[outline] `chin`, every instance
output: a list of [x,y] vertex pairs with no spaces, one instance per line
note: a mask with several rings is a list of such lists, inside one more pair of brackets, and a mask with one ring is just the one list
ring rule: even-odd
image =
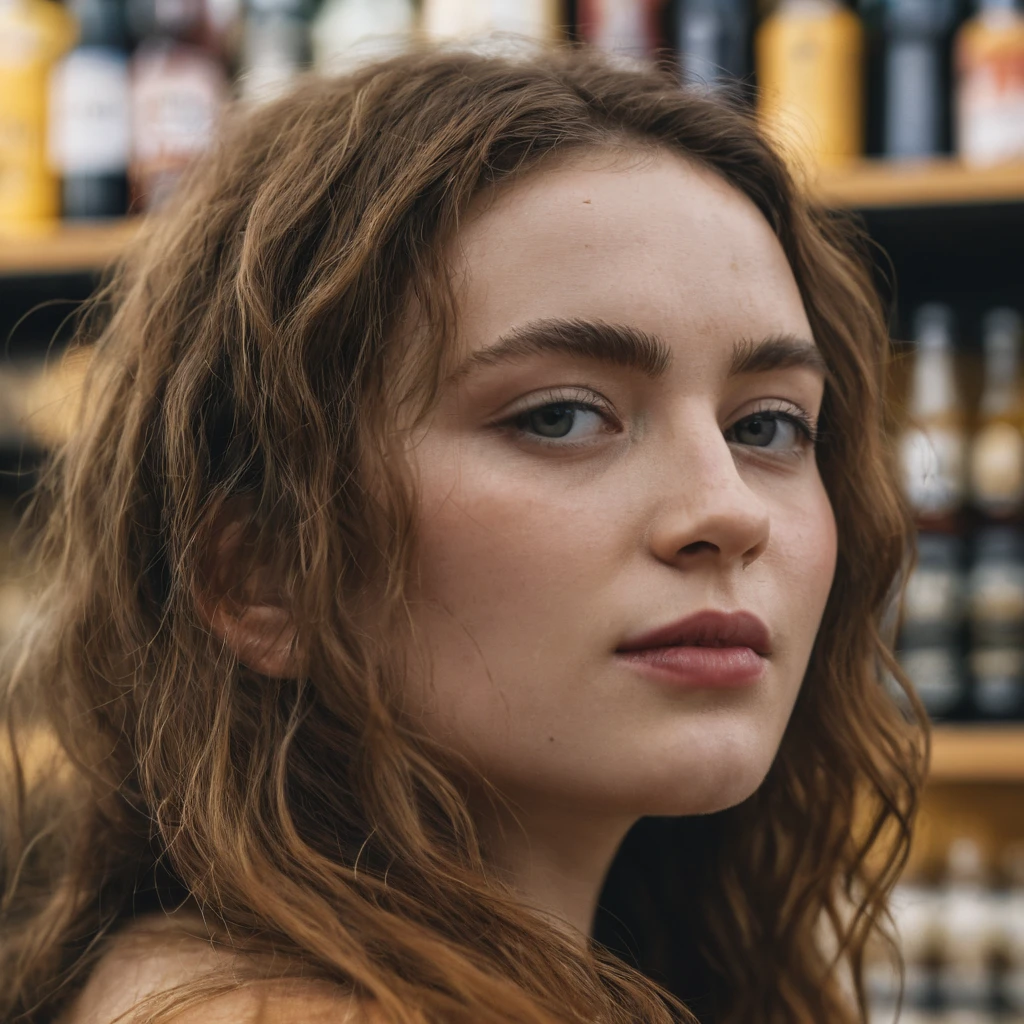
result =
[[711,814],[738,805],[753,795],[765,779],[771,764],[771,758],[752,757],[750,751],[744,752],[744,756],[737,756],[735,751],[723,751],[720,757],[709,755],[702,757],[699,763],[693,762],[681,766],[670,780],[660,779],[651,787],[641,787],[644,791],[639,802],[642,806],[641,815],[672,817]]

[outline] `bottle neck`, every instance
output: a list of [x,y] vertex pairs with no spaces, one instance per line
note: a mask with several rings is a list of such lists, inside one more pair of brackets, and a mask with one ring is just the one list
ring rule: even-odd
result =
[[917,418],[937,415],[955,410],[959,405],[956,389],[952,353],[947,349],[922,348],[917,355],[914,371],[910,414]]
[[1019,354],[1015,348],[1003,348],[987,353],[985,364],[985,377],[980,406],[980,410],[983,415],[995,415],[1011,411],[1016,404],[1019,363]]

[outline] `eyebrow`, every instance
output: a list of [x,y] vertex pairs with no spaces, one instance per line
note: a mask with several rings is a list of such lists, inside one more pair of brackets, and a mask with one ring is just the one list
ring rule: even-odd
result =
[[[500,336],[495,344],[471,353],[449,378],[449,382],[459,381],[479,369],[538,355],[559,355],[596,360],[638,372],[653,379],[663,378],[672,361],[672,350],[658,337],[631,326],[584,318],[543,318],[526,322]],[[734,345],[728,372],[729,377],[795,367],[807,368],[828,380],[830,375],[823,354],[812,341],[789,333],[769,335],[758,341],[740,337]]]

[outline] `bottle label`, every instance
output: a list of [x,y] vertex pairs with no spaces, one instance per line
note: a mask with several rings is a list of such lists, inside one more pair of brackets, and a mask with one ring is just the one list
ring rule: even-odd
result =
[[949,429],[931,428],[926,431],[918,429],[909,429],[902,439],[901,454],[904,483],[910,503],[919,513],[937,514],[952,512],[962,503],[964,496],[964,465],[965,445],[962,433]]
[[606,50],[639,56],[648,54],[657,45],[652,3],[633,0],[580,0],[578,19],[584,38],[590,43]]
[[47,97],[45,85],[51,65],[73,41],[74,25],[65,7],[57,4],[21,5],[0,2],[0,229],[29,230],[55,220],[59,212],[59,184],[47,158]]
[[1024,156],[1024,47],[963,57],[957,123],[959,152],[968,163],[987,164]]
[[973,681],[973,702],[978,712],[985,718],[1002,719],[1015,717],[1024,705],[1024,652],[1019,648],[977,648],[971,651],[970,664]]
[[159,207],[173,189],[178,177],[186,165],[209,145],[227,86],[223,70],[213,57],[191,46],[141,48],[134,57],[132,76],[132,121],[133,133],[132,176],[148,210]]
[[959,573],[918,564],[908,579],[904,595],[904,627],[937,626],[947,629],[957,629],[962,621],[964,580]]
[[972,571],[970,583],[970,613],[973,634],[977,643],[1024,642],[1024,565],[1014,562],[999,564],[991,562],[981,562]]
[[215,121],[222,99],[222,74],[211,59],[184,47],[169,53],[140,56],[135,69],[133,102],[135,157],[143,162],[178,164],[205,150],[211,139]]
[[1024,1015],[1024,963],[1015,963],[1009,970],[1005,972],[1002,986],[1005,999],[1010,1010]]
[[919,648],[901,652],[899,656],[903,668],[930,715],[937,718],[951,712],[960,702],[965,691],[965,681],[959,657],[954,648]]
[[130,127],[128,66],[126,57],[116,50],[99,47],[84,47],[71,53],[55,67],[51,78],[50,99],[50,159],[57,171],[66,176],[77,174],[123,174],[127,169]]
[[1002,422],[991,424],[978,433],[973,443],[971,455],[971,488],[973,501],[983,510],[997,513],[1011,511],[1024,500],[1024,436],[1012,424]]

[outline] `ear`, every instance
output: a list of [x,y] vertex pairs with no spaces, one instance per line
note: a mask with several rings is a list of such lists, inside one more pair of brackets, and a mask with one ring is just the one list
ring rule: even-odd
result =
[[193,596],[200,615],[208,627],[236,656],[241,663],[260,674],[274,678],[297,678],[299,672],[294,621],[286,601],[280,590],[271,586],[265,567],[255,567],[233,586],[230,581],[242,571],[246,562],[243,524],[236,520],[225,523],[221,519],[210,546],[212,563],[202,575],[203,583],[195,588]]

